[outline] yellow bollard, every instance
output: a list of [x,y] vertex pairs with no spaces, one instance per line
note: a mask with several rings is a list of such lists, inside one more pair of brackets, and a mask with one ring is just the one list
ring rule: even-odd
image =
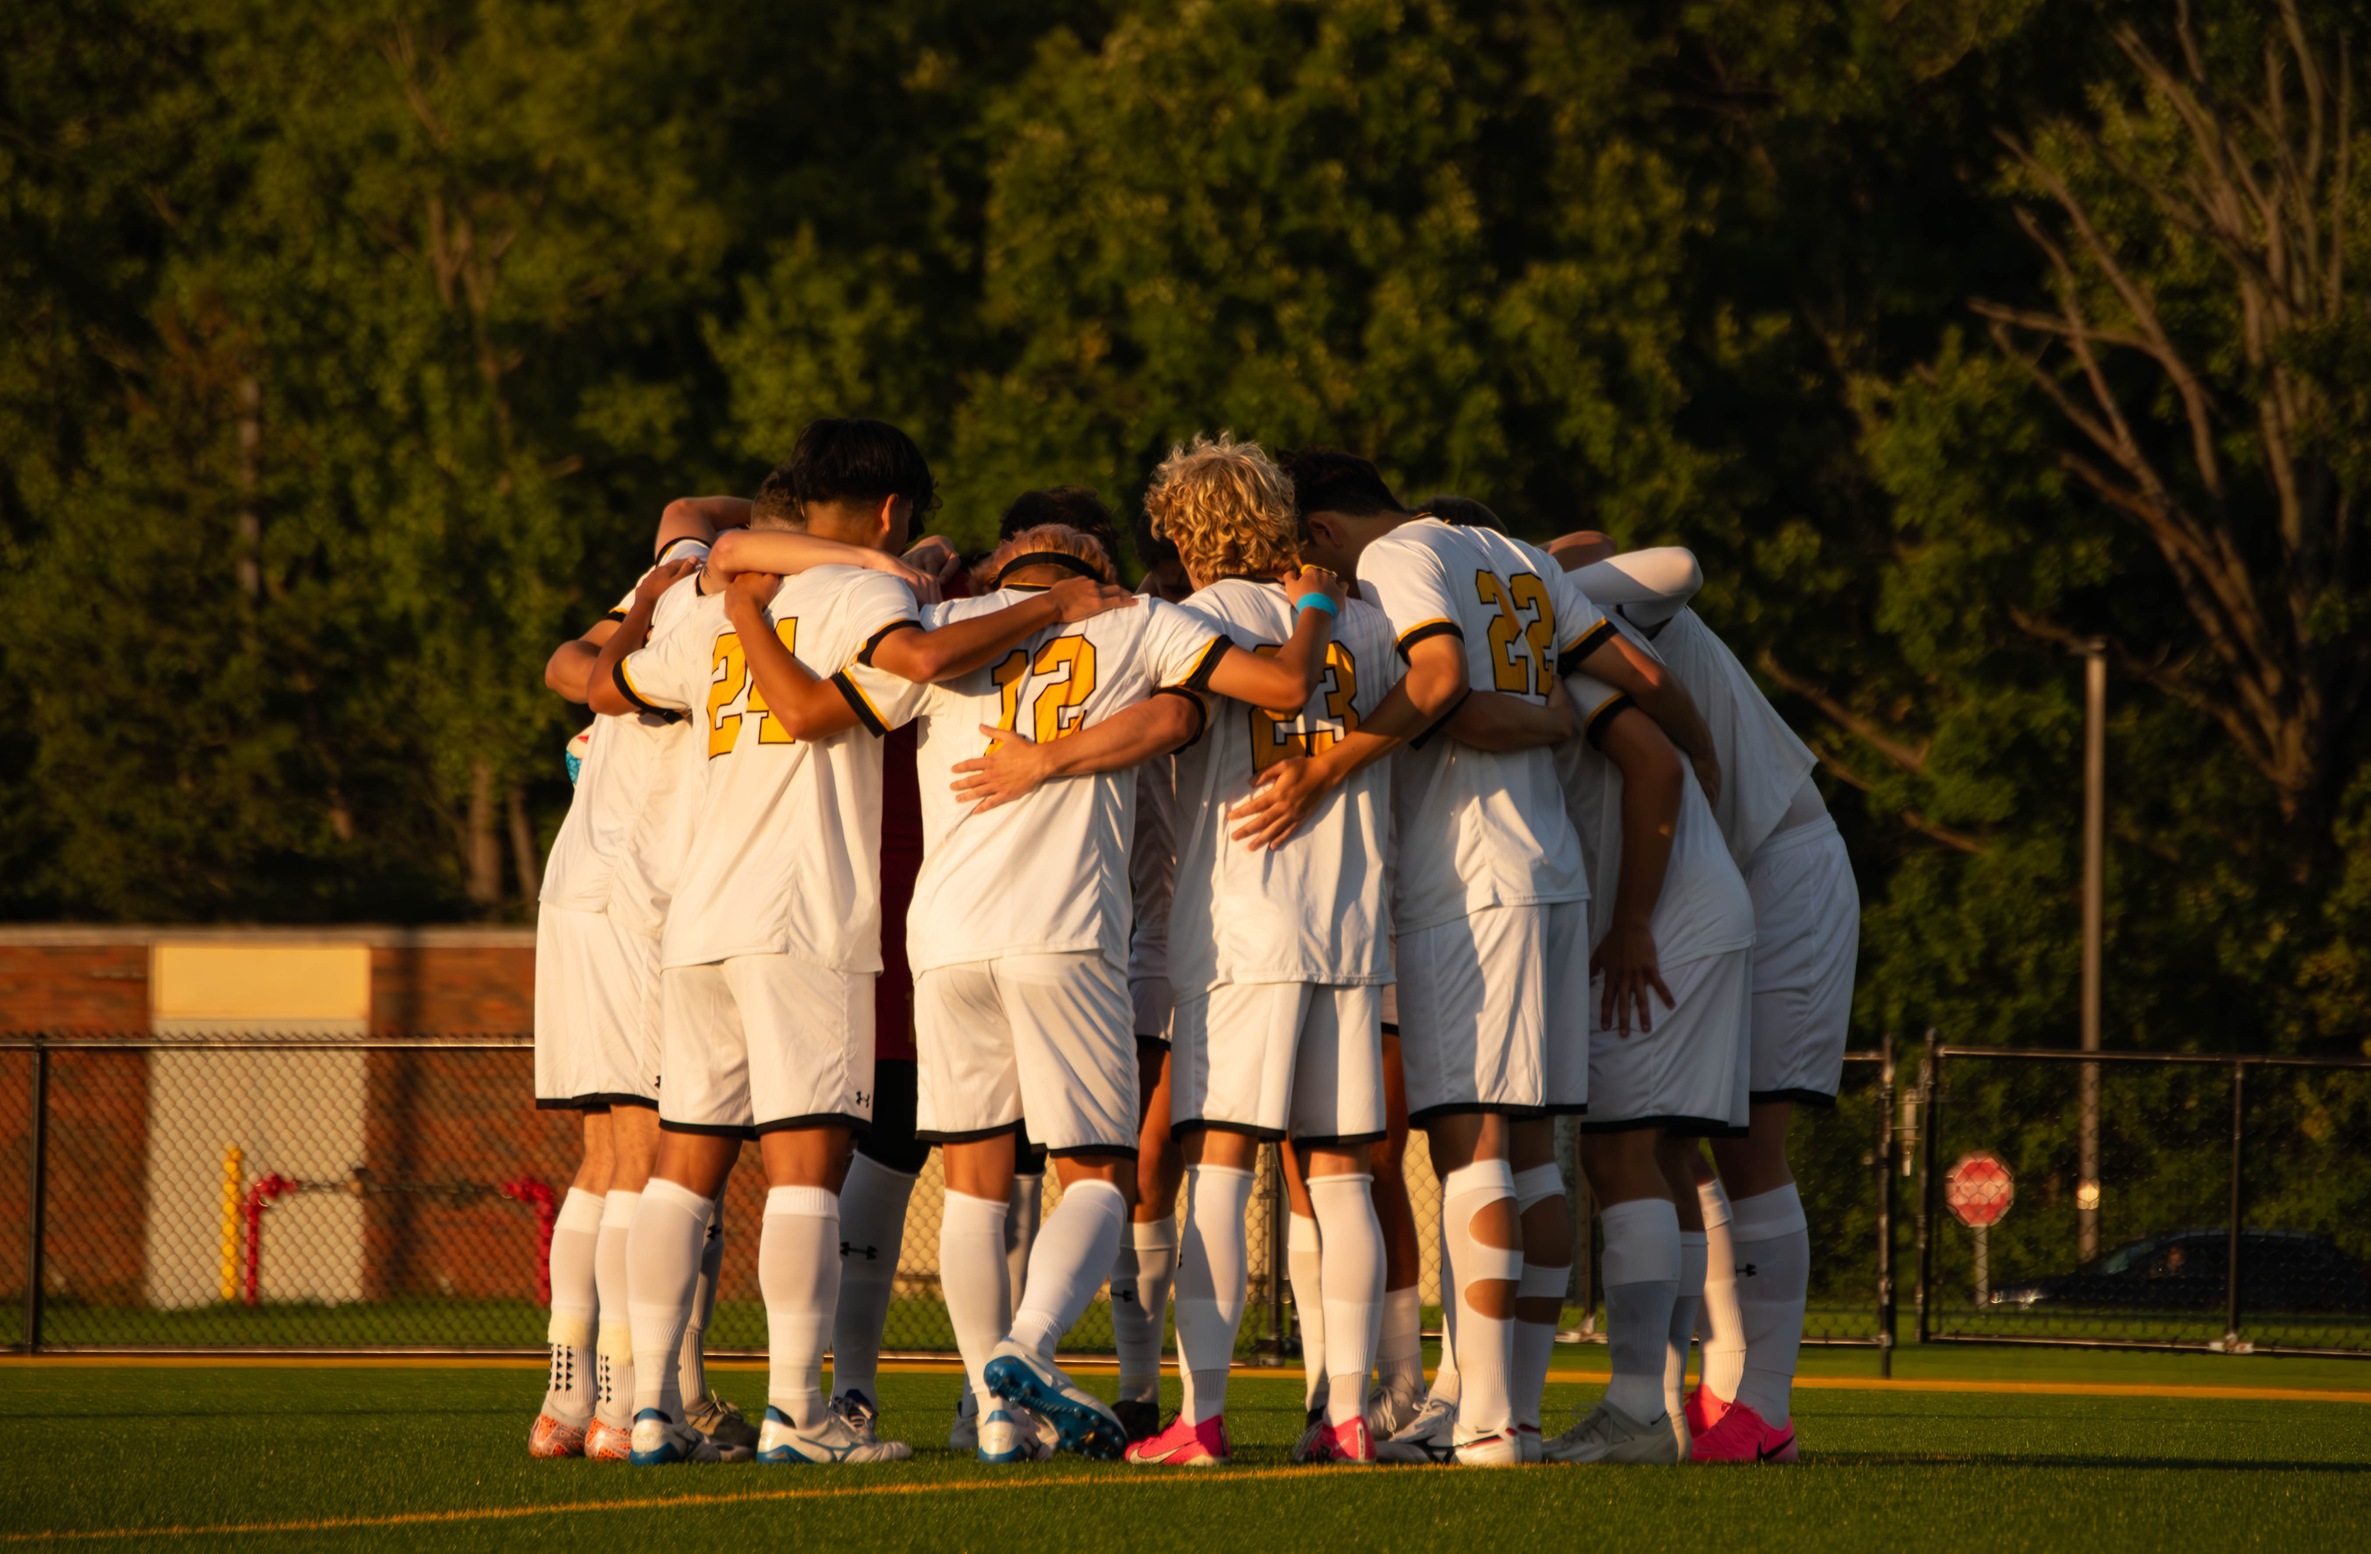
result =
[[243,1153],[238,1145],[227,1145],[224,1156],[220,1240],[220,1297],[226,1304],[238,1299],[238,1239],[243,1179]]

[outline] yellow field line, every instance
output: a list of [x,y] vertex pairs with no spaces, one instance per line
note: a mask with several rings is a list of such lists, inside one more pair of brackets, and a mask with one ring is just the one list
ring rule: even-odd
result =
[[[1794,1384],[1798,1389],[2086,1397],[2122,1397],[2173,1400],[2371,1403],[2371,1389],[1961,1378],[1797,1376]],[[430,1369],[544,1370],[545,1360],[521,1357],[179,1355],[170,1356],[48,1354],[33,1356],[0,1356],[0,1372],[13,1368]],[[958,1360],[881,1361],[880,1371],[895,1374],[956,1375],[963,1369]],[[1606,1380],[1605,1369],[1552,1369],[1547,1379],[1561,1383],[1591,1383]],[[1092,1375],[1116,1372],[1116,1361],[1087,1357],[1063,1362],[1072,1373]],[[1245,1379],[1274,1378],[1296,1374],[1279,1367],[1235,1366],[1230,1375]],[[710,1360],[711,1370],[750,1371],[765,1369],[763,1360]]]
[[0,1533],[0,1544],[76,1542],[203,1537],[240,1537],[276,1533],[314,1533],[524,1519],[532,1517],[725,1505],[1077,1487],[1167,1486],[1276,1479],[1322,1473],[1323,1468],[1268,1468],[1244,1470],[981,1479],[922,1484],[902,1483],[754,1490],[745,1492],[654,1496],[506,1507],[482,1507],[364,1516],[207,1525],[37,1531]]

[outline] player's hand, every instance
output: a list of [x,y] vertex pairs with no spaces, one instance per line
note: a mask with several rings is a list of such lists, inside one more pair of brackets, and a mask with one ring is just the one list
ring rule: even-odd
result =
[[1552,673],[1548,678],[1545,709],[1560,719],[1562,731],[1558,738],[1559,743],[1569,739],[1577,726],[1576,714],[1562,677]]
[[952,790],[959,800],[973,802],[972,814],[979,814],[1022,798],[1044,783],[1052,774],[1052,764],[1044,747],[1016,731],[982,724],[978,730],[992,741],[984,755],[954,764]]
[[1615,922],[1592,954],[1590,965],[1592,979],[1603,977],[1597,1028],[1614,1030],[1625,1039],[1630,1033],[1634,1009],[1639,1034],[1651,1033],[1652,1021],[1649,988],[1660,994],[1667,1009],[1676,1007],[1676,1001],[1660,976],[1658,951],[1652,934],[1646,925]]
[[1075,624],[1114,609],[1137,605],[1142,597],[1127,590],[1086,577],[1077,577],[1055,584],[1047,590],[1047,597],[1055,604],[1059,624]]
[[727,613],[761,614],[772,601],[782,582],[780,575],[760,572],[743,572],[731,576],[725,592]]
[[1253,850],[1273,849],[1284,844],[1308,818],[1333,784],[1309,757],[1294,756],[1278,762],[1256,776],[1253,793],[1230,809],[1227,818],[1238,823],[1230,836]]
[[687,556],[653,568],[637,584],[635,594],[637,605],[655,606],[656,601],[677,581],[700,567],[700,559]]
[[908,549],[902,559],[905,566],[928,577],[934,590],[934,598],[944,597],[944,590],[962,571],[961,556],[951,542],[941,536],[931,535],[924,537]]
[[1290,603],[1297,608],[1301,598],[1320,593],[1331,601],[1338,612],[1346,596],[1345,584],[1338,575],[1323,567],[1308,565],[1283,578]]
[[1691,757],[1691,763],[1705,796],[1708,806],[1717,806],[1721,791],[1723,776],[1716,757],[1706,756],[1701,758]]

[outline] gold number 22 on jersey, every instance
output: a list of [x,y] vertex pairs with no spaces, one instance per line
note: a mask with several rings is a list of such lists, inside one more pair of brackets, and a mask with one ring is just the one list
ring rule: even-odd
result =
[[1082,636],[1064,635],[1044,643],[1033,657],[1024,649],[1016,649],[993,668],[992,677],[1000,692],[1000,712],[997,727],[1018,731],[1023,681],[1033,675],[1044,679],[1032,701],[1031,726],[1023,735],[1042,744],[1076,731],[1083,716],[1083,704],[1096,686],[1096,654],[1092,643]]
[[[1489,627],[1488,638],[1496,691],[1547,695],[1549,682],[1554,673],[1555,614],[1544,582],[1529,571],[1515,574],[1505,582],[1488,570],[1477,570],[1476,581],[1479,600],[1499,612]],[[1518,660],[1512,648],[1519,633],[1527,640],[1529,663]],[[1518,612],[1530,611],[1528,623]]]
[[[743,647],[737,632],[727,631],[718,635],[713,648],[711,689],[707,706],[709,731],[708,754],[711,759],[734,750],[743,716],[759,720],[759,744],[791,744],[796,742],[769,713],[761,691],[751,680]],[[777,621],[774,632],[786,651],[795,651],[796,617]],[[726,711],[741,698],[745,689],[748,697],[741,712]]]

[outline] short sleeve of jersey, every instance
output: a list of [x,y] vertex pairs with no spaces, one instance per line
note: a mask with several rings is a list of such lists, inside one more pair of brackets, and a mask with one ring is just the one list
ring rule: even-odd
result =
[[1159,688],[1183,687],[1199,691],[1207,688],[1209,679],[1232,643],[1205,617],[1164,601],[1148,597],[1137,607],[1147,611],[1145,643],[1147,673]]
[[860,659],[833,676],[833,683],[855,713],[860,724],[877,738],[920,717],[928,702],[933,687],[872,666]]
[[1616,633],[1616,629],[1596,604],[1551,557],[1540,554],[1541,575],[1548,587],[1557,625],[1559,666],[1568,670]]
[[[711,677],[712,636],[695,628],[695,612],[687,607],[679,611],[667,630],[654,630],[643,646],[616,664],[615,683],[628,700],[648,712],[687,712],[703,698]],[[696,599],[696,584],[689,577],[683,581],[695,589],[690,597]]]
[[922,625],[918,604],[906,586],[888,574],[867,569],[849,582],[836,607],[841,609],[858,645],[853,662],[870,667],[874,652],[885,639],[906,627]]
[[1363,593],[1368,595],[1389,620],[1401,660],[1405,660],[1416,644],[1434,635],[1464,636],[1455,603],[1447,585],[1447,573],[1438,554],[1428,546],[1410,542],[1372,545],[1361,558],[1357,576]]

